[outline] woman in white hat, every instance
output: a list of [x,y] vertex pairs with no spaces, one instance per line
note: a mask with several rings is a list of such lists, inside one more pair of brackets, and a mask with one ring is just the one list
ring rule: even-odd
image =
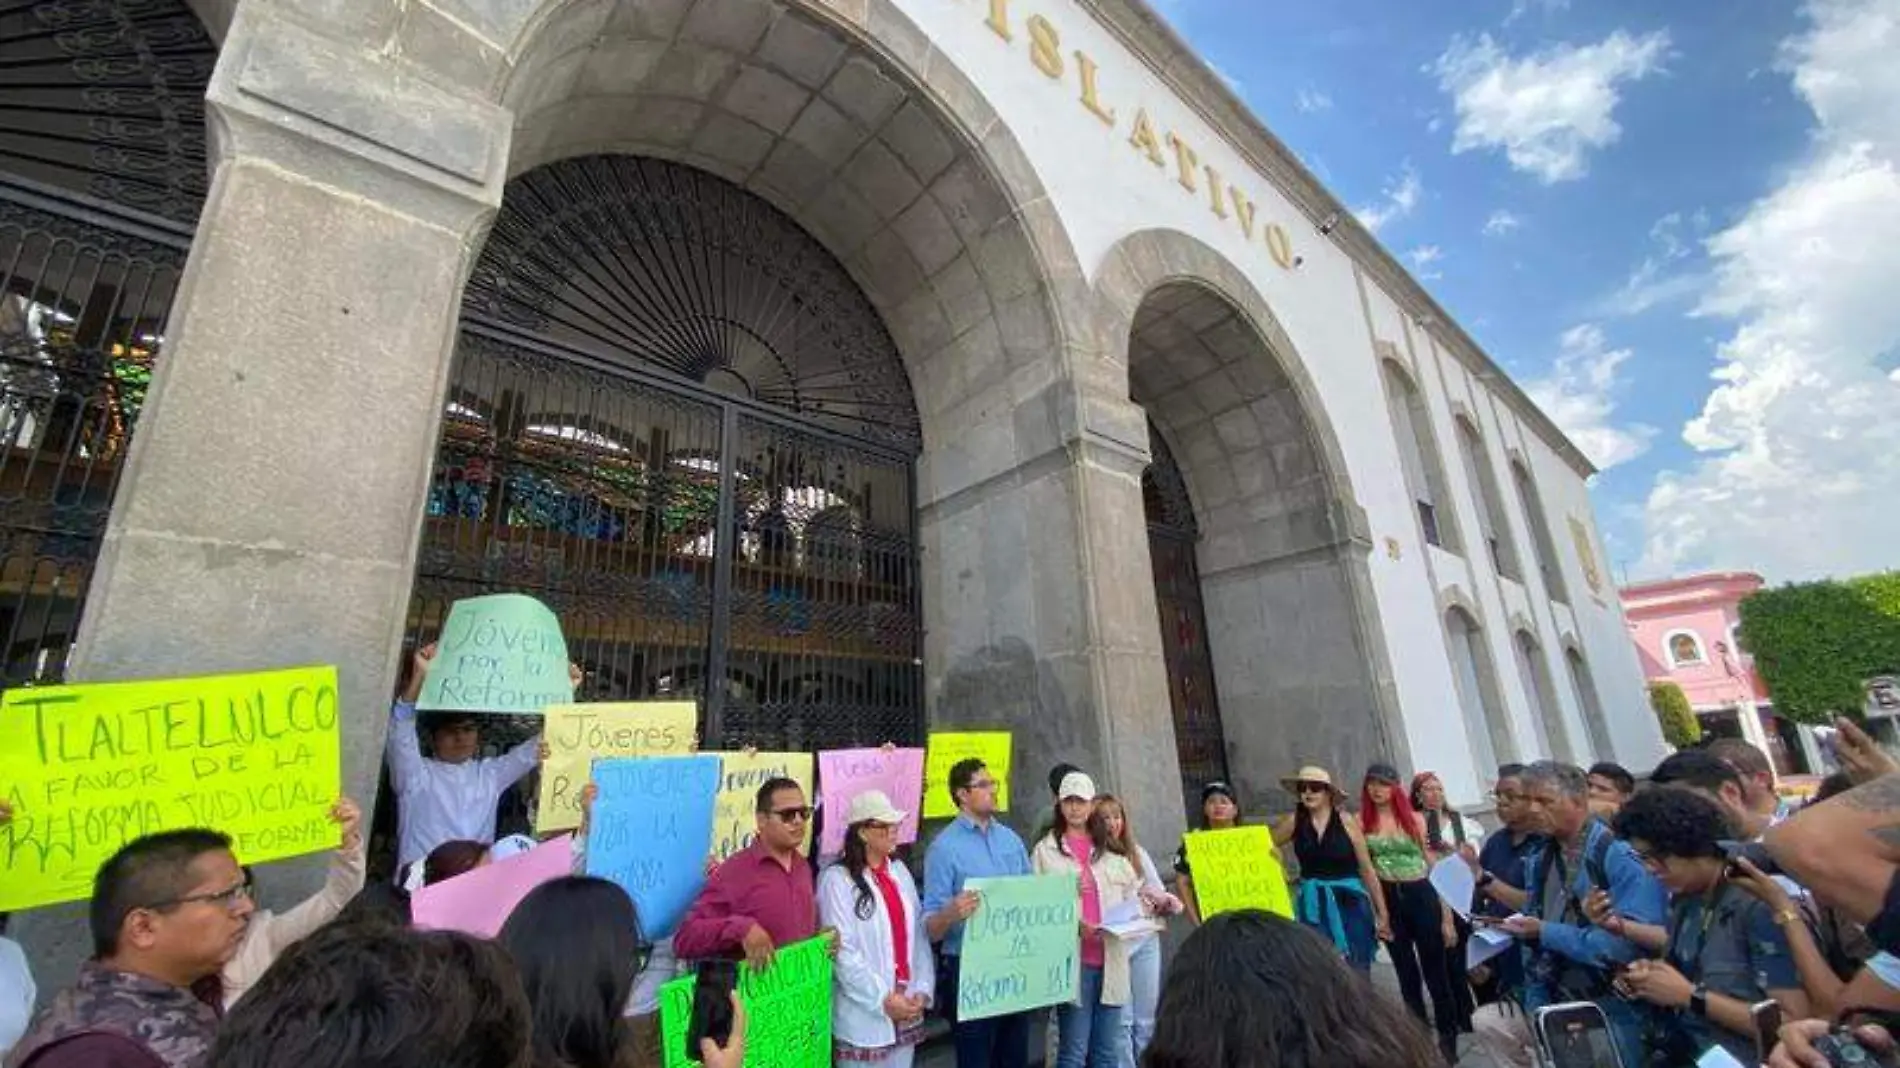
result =
[[1362,973],[1369,972],[1376,949],[1376,938],[1390,937],[1386,906],[1361,826],[1344,808],[1346,796],[1323,767],[1305,766],[1295,776],[1282,780],[1283,787],[1298,799],[1298,808],[1275,827],[1276,844],[1291,843],[1301,871],[1296,913],[1302,923],[1330,939],[1343,958]]
[[1131,995],[1129,947],[1122,939],[1098,930],[1105,917],[1138,900],[1142,881],[1129,859],[1113,849],[1101,820],[1090,828],[1098,792],[1090,776],[1073,770],[1060,781],[1055,827],[1035,845],[1030,859],[1036,874],[1073,873],[1078,877],[1083,934],[1075,1002],[1057,1007],[1058,1041],[1056,1068],[1118,1068],[1120,1046],[1128,1039],[1122,1016]]
[[867,1063],[910,1068],[916,1043],[923,1037],[924,1014],[933,1001],[935,986],[934,961],[914,880],[902,863],[892,863],[900,827],[908,814],[895,809],[883,791],[870,790],[853,797],[848,807],[842,857],[821,873],[817,885],[821,923],[837,932],[838,944],[834,966],[833,1037],[838,1063]]

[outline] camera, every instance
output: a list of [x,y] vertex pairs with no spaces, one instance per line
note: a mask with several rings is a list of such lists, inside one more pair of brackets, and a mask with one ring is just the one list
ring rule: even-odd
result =
[[1726,839],[1717,842],[1728,862],[1727,872],[1731,877],[1743,874],[1735,861],[1745,858],[1764,875],[1773,876],[1782,874],[1781,868],[1762,843]]

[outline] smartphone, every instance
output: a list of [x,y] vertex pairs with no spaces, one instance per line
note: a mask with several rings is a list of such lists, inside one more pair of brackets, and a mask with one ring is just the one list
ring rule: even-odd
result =
[[1735,863],[1736,859],[1745,858],[1764,874],[1772,876],[1782,874],[1780,867],[1762,843],[1733,840],[1721,840],[1717,843],[1729,861],[1728,868],[1729,875],[1740,875],[1741,871]]
[[1582,1001],[1550,1005],[1536,1011],[1533,1020],[1535,1038],[1546,1063],[1553,1068],[1626,1068],[1619,1056],[1604,1011],[1593,1002]]
[[722,1048],[729,1041],[734,1023],[731,995],[737,983],[738,967],[736,962],[723,960],[701,961],[697,966],[691,1022],[685,1037],[685,1052],[687,1062],[697,1062],[700,1057],[700,1039],[709,1038]]
[[1751,1006],[1750,1012],[1754,1027],[1759,1058],[1765,1063],[1771,1054],[1778,1041],[1778,1036],[1783,1020],[1782,1010],[1778,1002],[1768,998]]

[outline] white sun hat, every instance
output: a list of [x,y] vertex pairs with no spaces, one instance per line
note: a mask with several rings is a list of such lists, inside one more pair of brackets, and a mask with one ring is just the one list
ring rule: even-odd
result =
[[895,809],[885,792],[876,790],[868,790],[853,797],[850,803],[846,821],[847,825],[854,825],[867,821],[874,821],[894,825],[902,823],[907,818],[907,813]]

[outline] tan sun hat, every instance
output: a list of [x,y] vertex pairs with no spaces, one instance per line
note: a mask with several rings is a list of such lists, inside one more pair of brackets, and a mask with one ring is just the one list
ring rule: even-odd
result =
[[1315,783],[1327,786],[1336,802],[1344,802],[1347,798],[1346,793],[1334,783],[1330,774],[1326,769],[1313,765],[1300,767],[1296,775],[1281,780],[1282,787],[1297,798],[1301,783]]

